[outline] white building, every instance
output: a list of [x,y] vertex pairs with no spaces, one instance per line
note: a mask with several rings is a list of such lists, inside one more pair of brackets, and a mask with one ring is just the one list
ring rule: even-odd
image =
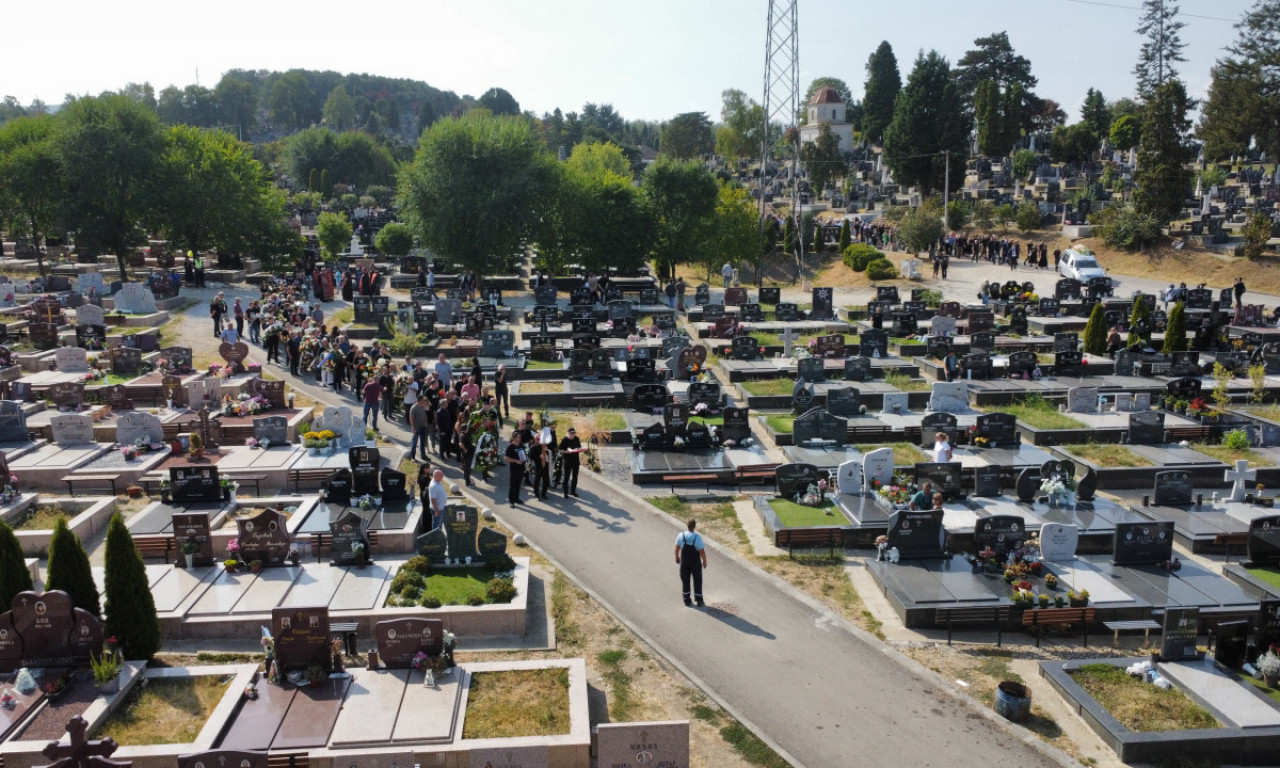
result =
[[840,152],[853,152],[853,125],[846,121],[846,106],[835,90],[830,87],[823,87],[816,92],[809,103],[806,123],[800,127],[800,143],[811,143],[817,140],[821,125],[828,125],[832,134],[838,139]]

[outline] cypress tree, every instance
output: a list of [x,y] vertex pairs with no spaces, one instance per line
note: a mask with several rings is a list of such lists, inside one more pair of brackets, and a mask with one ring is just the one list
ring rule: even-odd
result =
[[851,227],[849,222],[846,218],[842,224],[839,236],[839,252],[842,253],[848,248],[851,243]]
[[23,552],[14,532],[6,523],[0,520],[0,611],[8,610],[14,596],[21,592],[33,589],[31,576],[25,565]]
[[160,649],[161,631],[144,564],[118,511],[111,519],[107,533],[105,557],[106,634],[117,638],[126,659],[148,659]]
[[[1131,347],[1138,343],[1150,343],[1150,315],[1146,303],[1141,300],[1141,294],[1135,297],[1129,325],[1130,328],[1126,345]],[[1145,322],[1149,326],[1144,334],[1138,331],[1139,324]]]
[[1186,323],[1183,301],[1178,301],[1169,314],[1162,350],[1165,354],[1187,350]]
[[890,43],[883,41],[869,57],[866,67],[868,75],[865,86],[863,105],[864,113],[861,126],[866,140],[876,145],[882,141],[884,129],[893,119],[894,103],[902,85],[896,58]]
[[74,605],[100,618],[101,612],[98,591],[92,575],[88,557],[79,539],[69,530],[64,519],[59,519],[54,529],[49,548],[46,589],[65,591],[71,598]]
[[789,253],[794,253],[797,251],[796,244],[795,220],[794,216],[788,216],[785,222],[784,231],[784,252]]
[[1101,301],[1094,303],[1090,316],[1085,328],[1083,338],[1083,352],[1097,356],[1105,355],[1107,350],[1107,333],[1108,329],[1104,310]]

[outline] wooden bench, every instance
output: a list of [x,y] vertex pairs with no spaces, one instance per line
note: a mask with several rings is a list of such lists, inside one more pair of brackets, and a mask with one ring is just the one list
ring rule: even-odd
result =
[[293,469],[289,471],[289,481],[293,486],[296,492],[301,492],[303,483],[310,487],[315,486],[317,487],[327,480],[334,472],[334,470],[323,468],[309,468],[305,469]]
[[744,482],[758,482],[762,485],[774,481],[776,476],[777,463],[761,463],[763,464],[743,465],[734,468],[734,478],[737,491],[741,493],[741,488]]
[[843,548],[843,534],[841,529],[836,527],[819,527],[815,528],[782,528],[776,532],[776,546],[788,548],[789,557],[794,557],[794,547],[806,548],[826,547],[833,556],[837,548]]
[[309,753],[270,753],[267,758],[267,768],[310,768],[310,762]]
[[117,495],[116,480],[119,476],[118,474],[72,474],[61,477],[62,482],[66,483],[68,491],[68,495],[74,496],[74,484],[81,483],[102,484],[109,483],[112,496]]
[[1234,533],[1220,533],[1215,536],[1213,542],[1215,546],[1224,546],[1224,562],[1229,561],[1229,554],[1231,546],[1246,546],[1248,539],[1248,532],[1236,532]]
[[166,564],[169,562],[169,553],[176,550],[175,539],[170,535],[135,535],[133,539],[134,545],[139,553],[144,559],[149,556],[162,556]]
[[1092,607],[1081,607],[1077,608],[1048,608],[1028,609],[1024,611],[1021,624],[1025,628],[1029,628],[1036,637],[1036,648],[1040,645],[1042,628],[1053,625],[1067,625],[1082,624],[1082,643],[1087,648],[1088,626],[1096,621],[1096,609]]
[[1180,427],[1165,427],[1166,442],[1173,443],[1177,443],[1185,440],[1191,442],[1198,442],[1205,439],[1209,431],[1207,427],[1203,426],[1184,426]]
[[889,437],[893,430],[889,426],[877,425],[873,426],[868,425],[864,426],[850,426],[847,431],[847,436],[848,442],[870,442],[877,443],[884,442],[885,438]]
[[952,645],[953,624],[981,624],[989,626],[994,624],[997,631],[997,647],[1002,646],[1002,626],[1010,617],[1010,606],[991,606],[987,607],[970,606],[966,607],[937,608],[935,612],[935,624],[945,624],[947,629],[947,644]]
[[[311,534],[311,542],[317,558],[317,562],[321,561],[320,550],[322,549],[329,550],[332,545],[333,538],[331,533],[317,532]],[[370,530],[368,533],[368,539],[370,550],[378,543],[378,530]]]
[[1114,621],[1104,621],[1103,624],[1109,630],[1113,631],[1113,647],[1118,647],[1118,637],[1121,630],[1135,630],[1140,629],[1144,630],[1144,644],[1149,643],[1149,634],[1152,629],[1161,629],[1161,624],[1152,619],[1144,619],[1142,620]]
[[705,486],[707,492],[710,493],[710,485],[716,478],[715,473],[691,473],[687,474],[671,474],[662,476],[662,483],[670,485],[672,495],[676,494],[676,485],[701,484]]

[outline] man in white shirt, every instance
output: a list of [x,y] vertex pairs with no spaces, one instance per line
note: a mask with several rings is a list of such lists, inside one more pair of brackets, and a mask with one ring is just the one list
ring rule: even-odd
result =
[[451,389],[452,380],[452,367],[447,359],[445,354],[441,353],[434,367],[434,370],[438,378],[445,389]]
[[436,469],[433,473],[431,482],[428,487],[428,496],[432,518],[432,529],[440,527],[442,523],[444,510],[448,502],[447,490],[444,484],[444,476],[442,470]]
[[[417,402],[420,389],[420,382],[418,378],[414,377],[410,379],[402,400],[405,413],[406,424],[410,424],[410,411]],[[409,368],[411,377],[413,368]]]

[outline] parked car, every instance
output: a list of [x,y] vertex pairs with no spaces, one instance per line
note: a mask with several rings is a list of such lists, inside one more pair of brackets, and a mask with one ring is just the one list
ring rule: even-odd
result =
[[1076,247],[1067,250],[1063,253],[1058,265],[1058,270],[1063,276],[1075,279],[1086,284],[1090,278],[1107,277],[1106,272],[1099,264],[1095,255],[1091,250],[1081,247]]

